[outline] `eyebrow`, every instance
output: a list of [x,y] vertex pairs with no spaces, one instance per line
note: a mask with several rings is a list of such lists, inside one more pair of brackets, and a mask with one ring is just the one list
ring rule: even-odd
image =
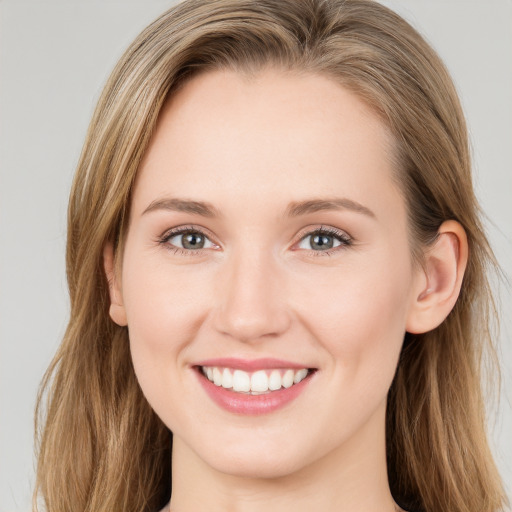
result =
[[154,201],[145,209],[142,215],[157,210],[165,210],[189,213],[207,217],[221,217],[220,213],[211,203],[177,198],[162,198]]
[[353,200],[346,198],[328,198],[326,199],[314,199],[290,203],[285,212],[285,216],[291,217],[295,217],[319,211],[334,210],[347,210],[362,214],[370,217],[375,218],[374,212],[365,206]]
[[[375,213],[365,206],[353,200],[346,198],[319,198],[300,201],[290,203],[285,211],[284,217],[296,217],[320,211],[335,210],[347,210],[362,214],[375,219]],[[222,216],[219,210],[210,203],[202,201],[198,201],[181,198],[162,198],[154,201],[145,209],[142,215],[157,210],[167,210],[188,213],[213,218]]]

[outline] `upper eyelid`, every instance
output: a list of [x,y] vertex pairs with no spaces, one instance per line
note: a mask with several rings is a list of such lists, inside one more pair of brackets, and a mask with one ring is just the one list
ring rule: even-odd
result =
[[211,242],[213,237],[214,240],[215,238],[210,232],[210,231],[205,228],[199,226],[187,225],[183,225],[185,226],[180,226],[168,229],[164,231],[162,235],[158,236],[159,240],[166,240],[173,237],[184,233],[191,232],[196,232],[201,234],[208,238]]
[[311,228],[307,227],[300,231],[299,230],[298,238],[300,242],[305,236],[311,235],[318,232],[323,233],[327,233],[328,235],[337,236],[348,239],[353,240],[353,237],[345,230],[326,225],[321,225],[315,228]]

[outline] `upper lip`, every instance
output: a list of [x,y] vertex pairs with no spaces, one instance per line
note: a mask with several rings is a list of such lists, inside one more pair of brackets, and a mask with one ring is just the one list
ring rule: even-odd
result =
[[194,366],[213,367],[220,367],[237,369],[249,372],[266,369],[280,369],[284,368],[289,369],[296,369],[311,368],[307,365],[274,358],[263,358],[250,360],[238,358],[214,358],[201,361],[194,364]]

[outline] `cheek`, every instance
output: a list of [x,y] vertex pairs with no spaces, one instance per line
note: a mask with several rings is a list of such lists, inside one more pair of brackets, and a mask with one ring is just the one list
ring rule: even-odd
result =
[[321,346],[326,357],[324,368],[330,388],[332,400],[319,403],[317,417],[326,443],[347,438],[376,415],[382,412],[388,392],[395,374],[404,335],[410,294],[410,278],[407,260],[403,260],[400,274],[385,272],[389,260],[375,258],[372,265],[345,265],[326,274],[309,275],[301,288],[309,288],[309,294],[303,294],[300,315],[316,343]]
[[[323,268],[303,279],[301,289],[310,293],[302,293],[303,300],[300,306],[301,316],[316,340],[320,341],[331,357],[332,363],[340,367],[344,373],[344,377],[355,379],[358,373],[364,374],[367,379],[370,373],[381,373],[386,380],[392,378],[403,340],[409,303],[411,280],[409,257],[403,257],[403,261],[395,257],[395,264],[391,266],[392,254],[369,258],[368,264],[361,264],[360,259],[356,264],[349,261],[322,274]],[[401,269],[390,273],[390,268]]]
[[123,299],[128,321],[130,344],[133,362],[137,376],[144,390],[155,385],[158,381],[154,376],[172,379],[180,373],[174,371],[185,364],[182,357],[183,350],[195,337],[203,319],[203,314],[206,310],[201,286],[205,279],[204,273],[184,268],[175,269],[162,263],[159,258],[152,258],[142,252],[126,252],[127,256],[123,264]]

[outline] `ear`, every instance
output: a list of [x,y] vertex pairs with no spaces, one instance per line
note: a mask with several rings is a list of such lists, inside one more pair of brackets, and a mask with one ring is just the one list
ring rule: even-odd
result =
[[123,304],[121,288],[119,284],[119,279],[116,271],[113,244],[109,242],[104,246],[103,257],[104,268],[109,287],[110,303],[111,301],[109,312],[111,319],[120,326],[127,326],[127,319],[125,309]]
[[438,231],[438,236],[433,246],[428,248],[425,255],[425,266],[419,270],[413,297],[413,302],[409,311],[406,328],[408,332],[415,334],[425,333],[439,326],[445,319],[453,308],[459,295],[468,257],[468,245],[466,233],[460,223],[452,220],[443,222]]

